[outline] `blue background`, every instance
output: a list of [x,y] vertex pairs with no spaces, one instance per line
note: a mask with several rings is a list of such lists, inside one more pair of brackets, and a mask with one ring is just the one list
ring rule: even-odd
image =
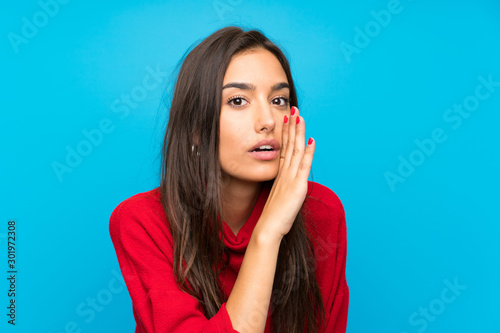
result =
[[[151,69],[169,74],[187,49],[214,31],[230,24],[260,29],[287,51],[298,90],[301,114],[307,125],[307,135],[315,138],[317,146],[313,166],[313,180],[334,189],[342,201],[346,212],[348,237],[347,278],[350,289],[348,333],[381,332],[499,332],[500,268],[498,194],[498,156],[500,109],[500,4],[494,0],[457,1],[401,0],[395,11],[391,0],[279,2],[238,0],[202,1],[70,1],[57,7],[43,6],[51,0],[8,2],[0,15],[0,40],[2,73],[0,230],[1,302],[1,332],[133,332],[135,327],[130,296],[119,280],[120,271],[108,231],[108,219],[115,206],[129,196],[158,186],[159,156],[166,115],[159,103],[169,76],[164,74],[154,89],[144,89],[143,81]],[[7,220],[17,220],[17,327],[7,325]],[[87,154],[58,176],[53,165],[66,164],[67,151],[78,147]],[[89,146],[83,132],[97,129],[104,122],[106,131]],[[453,105],[465,103],[476,109],[465,116],[451,115]],[[434,130],[441,131],[441,141],[420,149],[415,140],[428,143]],[[395,12],[382,25],[374,18],[389,7]],[[127,107],[122,98],[133,93],[141,98]],[[458,283],[463,289],[453,294],[446,284]],[[481,84],[480,78],[497,82],[488,88]],[[92,298],[97,299],[99,312],[88,305]],[[392,184],[386,177],[402,177]],[[480,85],[481,101],[474,97]],[[428,318],[419,312],[430,308]]]

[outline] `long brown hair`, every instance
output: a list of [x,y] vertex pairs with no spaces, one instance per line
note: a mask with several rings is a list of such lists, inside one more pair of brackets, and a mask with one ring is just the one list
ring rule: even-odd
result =
[[[224,244],[224,236],[222,223],[221,190],[222,171],[219,159],[219,121],[221,105],[223,79],[231,58],[238,53],[251,49],[263,48],[273,53],[282,65],[290,86],[290,105],[299,106],[288,60],[280,49],[258,30],[245,31],[238,27],[231,26],[220,29],[209,36],[184,56],[171,99],[168,122],[163,144],[160,192],[162,201],[174,242],[174,272],[178,287],[198,299],[207,319],[213,317],[227,299],[220,288],[219,275],[227,264],[228,250]],[[322,298],[315,274],[316,265],[312,242],[304,221],[302,209],[297,216],[290,231],[282,240],[279,252],[270,308],[273,332],[312,332],[317,332],[325,320],[325,312]],[[272,185],[274,179],[264,183]]]

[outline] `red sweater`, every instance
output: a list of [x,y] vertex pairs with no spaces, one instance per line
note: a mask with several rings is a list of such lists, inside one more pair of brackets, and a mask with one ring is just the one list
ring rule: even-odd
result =
[[[230,319],[224,303],[215,316],[208,320],[204,315],[201,307],[195,298],[179,289],[175,282],[173,270],[173,240],[167,225],[167,219],[159,200],[160,196],[157,188],[146,192],[137,194],[125,200],[116,207],[110,218],[109,230],[123,276],[132,300],[134,317],[136,321],[136,333],[153,332],[170,333],[183,332],[239,332],[232,328]],[[311,213],[306,219],[306,226],[312,235],[317,261],[316,275],[322,295],[326,312],[326,332],[340,333],[346,331],[349,296],[349,289],[345,279],[346,256],[346,226],[344,210],[340,200],[334,192],[321,184],[309,181],[309,191],[303,206]],[[229,296],[236,280],[251,235],[266,202],[270,191],[270,186],[263,186],[251,215],[236,236],[227,224],[223,222],[225,244],[230,250],[230,265],[220,274],[220,279],[226,299]],[[272,332],[270,315],[266,323],[265,332]]]

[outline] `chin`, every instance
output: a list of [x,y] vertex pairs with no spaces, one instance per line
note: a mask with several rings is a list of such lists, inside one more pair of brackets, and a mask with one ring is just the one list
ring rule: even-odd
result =
[[261,182],[268,181],[273,179],[277,176],[279,168],[279,163],[269,163],[261,164],[257,166],[253,165],[247,165],[240,163],[232,162],[227,165],[223,165],[223,175],[242,180],[249,182]]
[[276,170],[268,170],[261,172],[256,171],[258,172],[253,171],[251,176],[249,178],[256,182],[262,182],[271,180],[277,177],[278,169],[277,167]]

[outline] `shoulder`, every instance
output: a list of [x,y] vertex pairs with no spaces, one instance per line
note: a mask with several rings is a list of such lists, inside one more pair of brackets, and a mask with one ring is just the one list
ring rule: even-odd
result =
[[161,208],[161,204],[160,197],[159,188],[155,188],[155,189],[148,191],[136,194],[122,201],[113,211],[111,215],[113,217],[118,217],[124,214],[147,214],[160,208]]
[[136,228],[140,226],[145,227],[147,223],[148,225],[155,221],[160,221],[164,219],[165,214],[160,199],[159,187],[148,191],[136,194],[124,200],[115,207],[111,214],[109,224],[110,232],[117,231],[124,228]]
[[341,220],[345,219],[345,213],[343,205],[340,199],[334,191],[328,187],[324,185],[312,181],[308,181],[308,193],[305,201],[305,205],[309,208],[310,212],[317,218],[325,215],[331,218],[333,217]]
[[343,204],[337,195],[333,190],[326,186],[309,180],[308,185],[308,193],[303,205],[302,212],[305,218],[305,225],[313,238],[315,243],[323,243],[322,247],[326,244],[336,244],[340,242],[344,243],[346,236],[346,222]]

